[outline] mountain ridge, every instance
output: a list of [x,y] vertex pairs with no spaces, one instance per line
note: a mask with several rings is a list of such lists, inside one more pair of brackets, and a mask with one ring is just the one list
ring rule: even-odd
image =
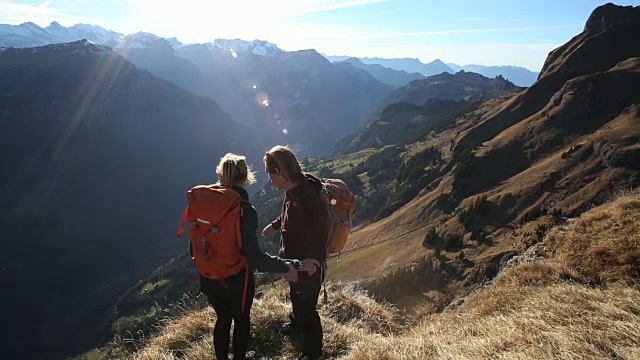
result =
[[443,63],[441,60],[437,59],[429,63],[422,63],[419,59],[411,58],[362,58],[347,56],[337,56],[323,55],[333,62],[343,62],[354,58],[359,60],[366,65],[378,65],[399,71],[413,72],[421,74],[426,77],[438,74],[442,72],[456,73],[462,70],[469,72],[475,72],[487,77],[492,78],[500,75],[509,80],[518,86],[527,87],[534,83],[538,77],[538,73],[530,70],[523,67],[511,65],[495,65],[491,66],[470,64],[464,65],[459,65],[452,63]]
[[[46,29],[32,23],[25,23],[18,25],[0,25],[0,47],[30,47],[55,42],[67,42],[79,40],[86,38],[94,42],[114,47],[121,47],[125,42],[125,38],[136,34],[123,35],[94,25],[79,24],[66,28],[54,21]],[[443,72],[455,73],[461,70],[476,72],[488,77],[493,77],[500,75],[510,80],[519,86],[530,86],[538,74],[527,69],[507,65],[497,66],[467,65],[446,64],[438,59],[426,64],[415,58],[400,58],[394,59],[361,57],[360,61],[367,65],[380,65],[387,68],[410,73],[419,73],[426,77]],[[219,39],[203,44],[183,44],[175,38],[166,38],[175,49],[190,45],[203,45],[217,48],[223,51],[240,50],[245,51],[249,50],[257,55],[266,56],[279,56],[283,51],[274,44],[263,40]],[[18,34],[28,29],[34,34],[42,38],[34,42],[30,42]],[[322,55],[332,62],[337,61],[344,61],[353,57],[349,56],[332,56]],[[403,85],[394,80],[389,85],[396,87]],[[58,36],[56,38],[51,32],[54,28]]]

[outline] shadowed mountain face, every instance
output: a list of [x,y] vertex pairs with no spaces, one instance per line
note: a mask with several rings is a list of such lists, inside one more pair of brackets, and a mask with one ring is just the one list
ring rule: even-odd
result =
[[367,113],[362,123],[367,125],[365,129],[355,134],[347,136],[341,140],[334,150],[335,154],[354,152],[369,147],[376,147],[393,144],[403,144],[422,137],[425,133],[446,122],[448,118],[468,108],[477,102],[494,97],[511,93],[520,89],[501,77],[490,79],[478,74],[461,71],[456,74],[443,73],[429,77],[423,80],[416,80],[390,93],[378,104]]
[[476,73],[470,73],[461,71],[455,74],[443,73],[431,76],[426,79],[413,81],[405,86],[390,93],[382,100],[378,107],[383,107],[387,105],[399,102],[406,102],[418,105],[422,105],[428,100],[436,98],[438,99],[475,101],[484,99],[519,89],[510,82],[501,77],[489,78]]
[[183,249],[186,243],[175,239],[175,232],[184,204],[184,193],[192,184],[214,182],[216,161],[226,151],[237,151],[258,158],[252,131],[232,121],[212,100],[197,97],[136,67],[110,49],[83,42],[26,49],[6,49],[0,52],[0,151],[8,156],[0,157],[0,225],[2,276],[2,310],[6,328],[11,329],[2,339],[1,352],[9,358],[57,358],[68,352],[91,345],[104,311],[124,290]]

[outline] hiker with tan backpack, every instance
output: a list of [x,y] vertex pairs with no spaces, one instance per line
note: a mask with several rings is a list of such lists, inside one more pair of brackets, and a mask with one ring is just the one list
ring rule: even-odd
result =
[[[285,146],[277,145],[267,152],[263,159],[270,180],[277,189],[286,191],[280,215],[270,224],[263,229],[263,236],[270,237],[280,230],[280,256],[295,258],[314,259],[320,264],[316,272],[299,271],[293,274],[287,273],[282,277],[290,283],[290,297],[293,310],[289,322],[278,325],[278,330],[284,333],[298,331],[302,334],[302,352],[296,360],[315,360],[323,358],[322,342],[323,336],[321,321],[316,308],[321,287],[326,271],[326,262],[329,251],[338,251],[343,247],[350,228],[352,217],[355,211],[355,199],[343,182],[339,180],[324,181],[308,173],[304,173],[293,151]],[[335,207],[347,208],[347,219],[337,220]]]
[[217,318],[213,333],[213,343],[217,359],[228,359],[231,324],[234,323],[233,340],[233,359],[244,359],[248,357],[247,349],[250,336],[250,312],[255,291],[255,283],[252,270],[274,273],[292,279],[303,273],[307,276],[313,276],[319,266],[319,261],[312,259],[301,261],[284,259],[261,252],[257,239],[257,214],[255,209],[250,203],[245,187],[255,182],[254,174],[249,168],[244,156],[228,153],[221,158],[216,170],[220,182],[213,185],[197,185],[187,192],[187,207],[184,212],[178,232],[178,237],[182,235],[185,222],[188,226],[191,256],[199,272],[201,290],[215,311]]

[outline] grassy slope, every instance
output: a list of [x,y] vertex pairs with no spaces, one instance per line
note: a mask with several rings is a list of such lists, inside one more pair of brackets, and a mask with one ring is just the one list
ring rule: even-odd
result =
[[[443,312],[412,319],[402,319],[393,307],[376,302],[348,285],[330,286],[329,302],[319,306],[325,330],[325,350],[327,355],[348,359],[467,359],[500,358],[516,359],[599,358],[634,359],[640,357],[640,288],[637,282],[640,274],[640,191],[621,196],[609,203],[595,208],[564,224],[552,228],[541,243],[535,245],[521,257],[513,260],[490,284],[453,303]],[[118,341],[102,353],[93,352],[86,358],[174,359],[210,359],[212,354],[210,333],[214,315],[211,310],[200,305],[162,322],[156,335],[135,341]],[[291,358],[295,353],[294,345],[272,331],[274,325],[285,318],[290,309],[286,296],[286,290],[281,284],[274,287],[263,288],[253,307],[253,346],[257,358]],[[132,351],[131,343],[136,345],[137,351]]]

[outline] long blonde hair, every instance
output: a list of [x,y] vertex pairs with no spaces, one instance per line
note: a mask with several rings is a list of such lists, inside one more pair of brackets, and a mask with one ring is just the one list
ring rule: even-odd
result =
[[295,183],[300,182],[303,178],[301,165],[293,152],[288,146],[278,145],[270,149],[265,155],[263,159],[266,166],[266,170],[270,173],[278,173],[283,175],[288,180]]
[[226,186],[232,186],[232,185],[245,187],[255,183],[255,176],[247,164],[245,156],[231,153],[227,153],[221,158],[216,170],[217,175],[221,185]]

